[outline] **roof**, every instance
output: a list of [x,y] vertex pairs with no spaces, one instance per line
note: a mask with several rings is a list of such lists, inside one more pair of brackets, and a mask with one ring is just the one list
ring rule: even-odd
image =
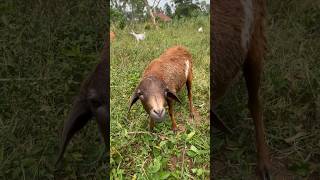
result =
[[162,12],[157,12],[153,14],[156,16],[154,17],[159,17],[160,20],[165,22],[173,20],[171,18],[166,15]]

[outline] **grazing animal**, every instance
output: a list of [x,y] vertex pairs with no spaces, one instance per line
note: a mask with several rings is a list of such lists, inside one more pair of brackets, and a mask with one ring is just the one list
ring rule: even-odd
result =
[[190,54],[185,47],[179,46],[175,46],[168,49],[158,58],[150,62],[150,63],[145,69],[139,84],[136,88],[131,98],[128,113],[135,102],[140,99],[145,110],[150,116],[150,121],[149,126],[152,131],[156,122],[163,122],[165,115],[165,106],[168,105],[169,113],[172,123],[172,129],[175,133],[177,129],[176,122],[173,111],[173,105],[174,101],[181,102],[175,94],[180,91],[185,84],[187,88],[188,94],[190,115],[193,119],[192,91],[191,93],[192,83],[192,58]]
[[145,38],[145,32],[142,34],[136,34],[133,30],[128,34],[131,34],[135,37],[138,42],[144,40]]
[[265,133],[264,126],[261,103],[259,99],[260,85],[260,79],[262,71],[262,65],[266,50],[266,41],[264,29],[264,24],[266,13],[266,0],[232,0],[228,1],[222,0],[213,0],[211,7],[212,16],[211,19],[211,38],[210,42],[212,50],[212,54],[213,60],[211,64],[211,85],[212,89],[210,118],[211,116],[214,126],[222,126],[224,125],[215,112],[217,104],[217,100],[223,96],[242,68],[246,83],[249,97],[248,104],[254,122],[257,154],[257,173],[260,179],[270,179],[270,171],[271,165],[267,146],[265,138]]
[[112,31],[110,31],[110,41],[114,41],[115,37],[116,37],[115,33]]
[[56,166],[62,158],[66,148],[74,134],[84,127],[90,119],[94,116],[96,117],[96,121],[98,125],[99,129],[104,141],[105,145],[107,145],[107,119],[109,112],[109,108],[107,105],[107,92],[108,88],[107,74],[109,74],[107,66],[108,66],[108,59],[107,61],[109,43],[106,41],[104,46],[101,60],[93,72],[82,84],[79,95],[75,99],[68,119],[64,123],[61,141],[60,151],[57,159]]
[[198,30],[198,32],[203,32],[203,28],[201,26]]

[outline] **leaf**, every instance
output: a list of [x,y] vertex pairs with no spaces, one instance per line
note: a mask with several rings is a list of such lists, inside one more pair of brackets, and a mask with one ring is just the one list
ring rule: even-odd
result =
[[194,152],[198,155],[200,154],[199,150],[194,146],[192,145],[190,149],[190,150]]
[[154,174],[155,173],[159,171],[161,167],[161,165],[160,158],[155,158],[153,162],[149,167],[150,173]]
[[160,172],[159,177],[161,179],[166,179],[172,174],[170,172],[166,171],[162,172]]
[[187,135],[187,141],[188,141],[195,135],[195,131],[193,131]]
[[161,141],[159,145],[161,147],[162,147],[168,142],[166,141]]
[[194,157],[200,154],[200,152],[196,147],[192,145],[188,151],[187,150],[187,155],[191,157]]
[[132,180],[136,180],[137,179],[137,175],[135,173],[132,178]]
[[207,171],[201,168],[200,169],[196,168],[193,168],[192,171],[192,173],[197,174],[195,175],[200,176],[205,175],[203,174]]

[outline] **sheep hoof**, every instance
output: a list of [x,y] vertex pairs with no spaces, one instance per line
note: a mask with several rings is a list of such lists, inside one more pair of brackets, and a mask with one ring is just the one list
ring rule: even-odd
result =
[[261,180],[271,180],[271,177],[270,173],[269,168],[266,167],[266,166],[262,166],[264,167],[258,169],[258,174]]
[[177,128],[175,127],[173,127],[172,130],[174,134],[177,134]]
[[192,120],[194,120],[194,114],[192,113],[190,113],[189,118]]

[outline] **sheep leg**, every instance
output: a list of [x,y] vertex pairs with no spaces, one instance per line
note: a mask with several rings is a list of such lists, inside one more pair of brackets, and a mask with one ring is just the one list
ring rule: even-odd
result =
[[[269,180],[270,178],[269,170],[271,166],[270,165],[269,155],[268,150],[266,143],[265,138],[264,124],[262,116],[262,109],[259,98],[260,82],[260,77],[262,69],[262,64],[260,58],[251,58],[254,57],[260,57],[258,56],[251,56],[256,54],[250,52],[249,56],[244,65],[244,75],[246,82],[249,97],[248,102],[248,106],[250,110],[254,123],[255,128],[256,146],[258,154],[257,153],[258,159],[258,163],[257,172],[260,178],[264,180]],[[252,51],[255,52],[257,51]]]
[[172,129],[175,134],[177,130],[177,127],[174,115],[173,108],[173,101],[169,100],[168,103],[169,111],[169,115],[171,119],[172,123]]
[[155,123],[153,119],[151,118],[150,117],[149,127],[150,131],[153,131],[154,129]]
[[190,70],[190,72],[187,79],[186,84],[187,89],[188,93],[189,105],[190,118],[194,119],[193,105],[192,100],[192,90],[191,92],[192,86],[192,73]]
[[97,122],[100,132],[100,133],[103,138],[105,145],[107,145],[107,110],[106,106],[102,106],[98,108],[96,112],[96,118]]

